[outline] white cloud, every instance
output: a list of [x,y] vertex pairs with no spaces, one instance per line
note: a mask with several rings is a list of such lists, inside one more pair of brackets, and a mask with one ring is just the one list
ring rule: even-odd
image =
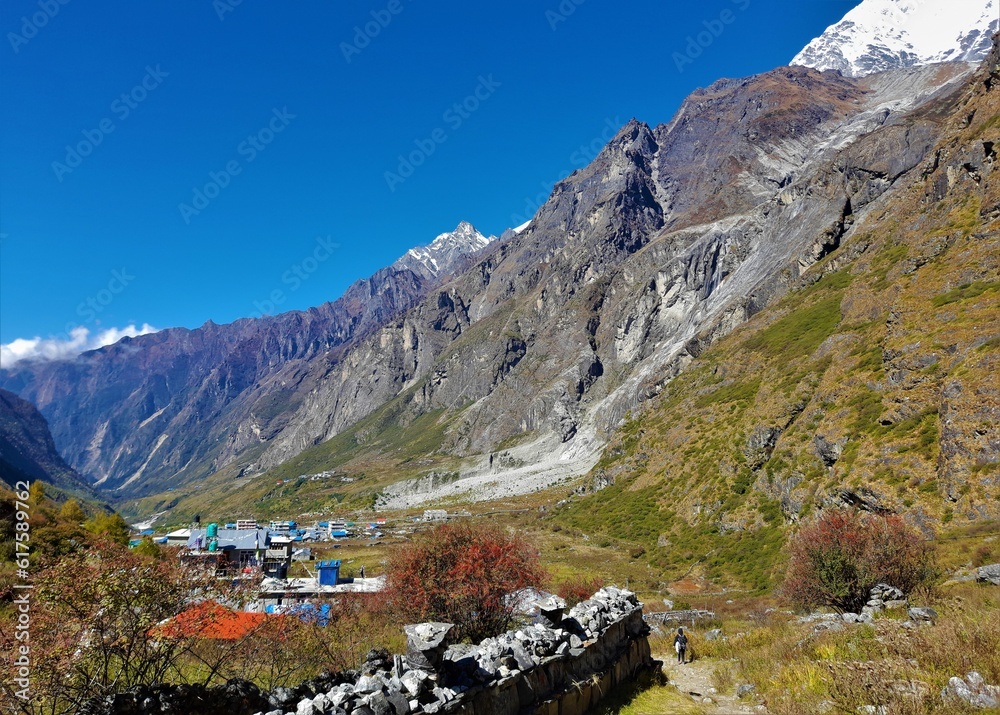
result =
[[92,334],[86,326],[79,326],[73,329],[68,336],[47,338],[35,337],[30,339],[18,338],[9,343],[0,345],[0,367],[9,368],[19,362],[26,360],[54,360],[71,358],[83,352],[115,343],[124,337],[131,337],[156,332],[154,327],[145,322],[139,329],[133,323],[121,329],[113,327]]

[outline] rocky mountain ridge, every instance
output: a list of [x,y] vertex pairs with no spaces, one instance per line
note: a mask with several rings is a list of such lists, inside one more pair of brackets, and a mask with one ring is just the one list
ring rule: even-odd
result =
[[[863,211],[854,210],[838,247],[801,275],[786,295],[695,357],[684,371],[619,429],[588,479],[555,518],[562,525],[641,548],[654,569],[712,578],[727,576],[744,586],[762,588],[773,582],[760,565],[780,570],[779,552],[787,526],[823,507],[847,505],[871,512],[900,514],[931,538],[944,527],[987,523],[1000,517],[1000,393],[996,378],[1000,353],[1000,185],[996,148],[1000,143],[1000,48],[996,45],[974,76],[947,95],[923,106],[898,125],[883,127],[850,151],[850,156],[880,156],[883,164],[841,164],[850,199],[871,190],[873,180],[902,171],[892,188],[871,199]],[[933,139],[920,162],[903,159],[894,142],[922,131]]]
[[188,470],[200,477],[231,461],[233,455],[281,430],[288,415],[302,398],[295,390],[307,364],[362,337],[411,306],[451,274],[491,249],[465,230],[463,222],[447,251],[437,253],[436,273],[402,261],[352,285],[338,300],[315,308],[220,325],[210,322],[194,330],[175,328],[118,342],[68,361],[26,362],[0,371],[0,384],[35,403],[48,418],[57,447],[67,460],[104,490],[116,490],[146,478],[157,492],[190,477]]
[[[966,63],[904,69],[857,79],[791,66],[741,80],[722,80],[689,96],[670,123],[653,127],[632,119],[591,163],[559,183],[528,226],[461,258],[449,275],[426,281],[413,270],[385,269],[320,309],[190,331],[164,331],[86,354],[73,363],[36,365],[0,374],[1,383],[37,401],[70,462],[125,498],[150,494],[217,474],[253,477],[284,464],[324,467],[324,460],[362,470],[329,450],[339,435],[349,434],[352,454],[378,452],[379,437],[418,422],[432,428],[422,450],[452,459],[458,478],[441,481],[417,465],[413,479],[382,490],[379,504],[397,507],[454,493],[486,498],[539,488],[585,473],[596,463],[610,434],[712,343],[785,294],[809,268],[836,250],[909,172],[923,163],[946,127],[949,103],[972,70]],[[476,241],[474,229],[459,226],[458,234]]]
[[1000,7],[997,0],[864,0],[838,22],[812,41],[791,61],[791,65],[801,65],[823,70],[837,70],[847,76],[858,77],[894,69],[952,61],[981,62],[990,50],[992,34],[1000,30]]
[[495,236],[486,237],[478,231],[469,223],[464,221],[459,223],[455,230],[438,235],[429,245],[412,248],[390,267],[399,270],[408,270],[426,280],[450,275],[466,256],[477,253],[487,247],[491,242],[496,240]]

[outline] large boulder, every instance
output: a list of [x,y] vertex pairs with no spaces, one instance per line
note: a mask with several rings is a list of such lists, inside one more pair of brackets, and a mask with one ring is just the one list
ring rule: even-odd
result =
[[981,582],[988,583],[995,585],[1000,585],[1000,563],[980,567],[977,571],[977,580]]

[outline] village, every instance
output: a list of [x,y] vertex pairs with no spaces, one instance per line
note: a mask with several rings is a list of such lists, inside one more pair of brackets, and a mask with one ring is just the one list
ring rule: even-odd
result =
[[[129,545],[133,549],[147,539],[175,554],[180,563],[192,577],[207,575],[221,581],[230,581],[234,587],[247,586],[254,590],[249,599],[212,604],[214,629],[227,638],[235,638],[258,623],[262,616],[286,614],[313,619],[323,625],[338,594],[377,593],[385,587],[384,561],[355,557],[362,551],[382,552],[371,548],[409,539],[416,532],[450,520],[471,517],[469,512],[449,512],[443,509],[427,509],[421,515],[389,520],[384,517],[362,522],[342,518],[317,520],[308,525],[291,520],[272,520],[265,523],[250,518],[221,524],[212,522],[203,525],[199,516],[188,526],[159,534],[144,524],[134,529]],[[193,611],[206,609],[202,604],[177,618],[181,622],[192,619]],[[350,553],[348,558],[336,558],[341,550]]]

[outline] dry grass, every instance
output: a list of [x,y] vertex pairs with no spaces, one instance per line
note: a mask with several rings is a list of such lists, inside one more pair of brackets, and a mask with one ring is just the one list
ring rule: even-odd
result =
[[864,705],[881,705],[894,715],[964,712],[953,703],[945,704],[939,694],[951,676],[962,675],[977,669],[989,683],[1000,683],[1000,589],[964,584],[939,590],[933,605],[941,617],[936,625],[909,630],[901,627],[901,614],[888,614],[871,625],[849,626],[839,632],[813,632],[811,624],[799,624],[787,611],[751,612],[738,616],[723,613],[721,620],[725,640],[704,641],[705,625],[694,628],[692,642],[702,654],[734,661],[733,672],[716,671],[717,687],[732,682],[753,682],[774,715],[797,715],[808,712],[855,712]]
[[705,715],[705,708],[677,690],[673,685],[668,684],[664,678],[656,678],[653,683],[636,683],[631,686],[619,688],[591,710],[592,715]]

